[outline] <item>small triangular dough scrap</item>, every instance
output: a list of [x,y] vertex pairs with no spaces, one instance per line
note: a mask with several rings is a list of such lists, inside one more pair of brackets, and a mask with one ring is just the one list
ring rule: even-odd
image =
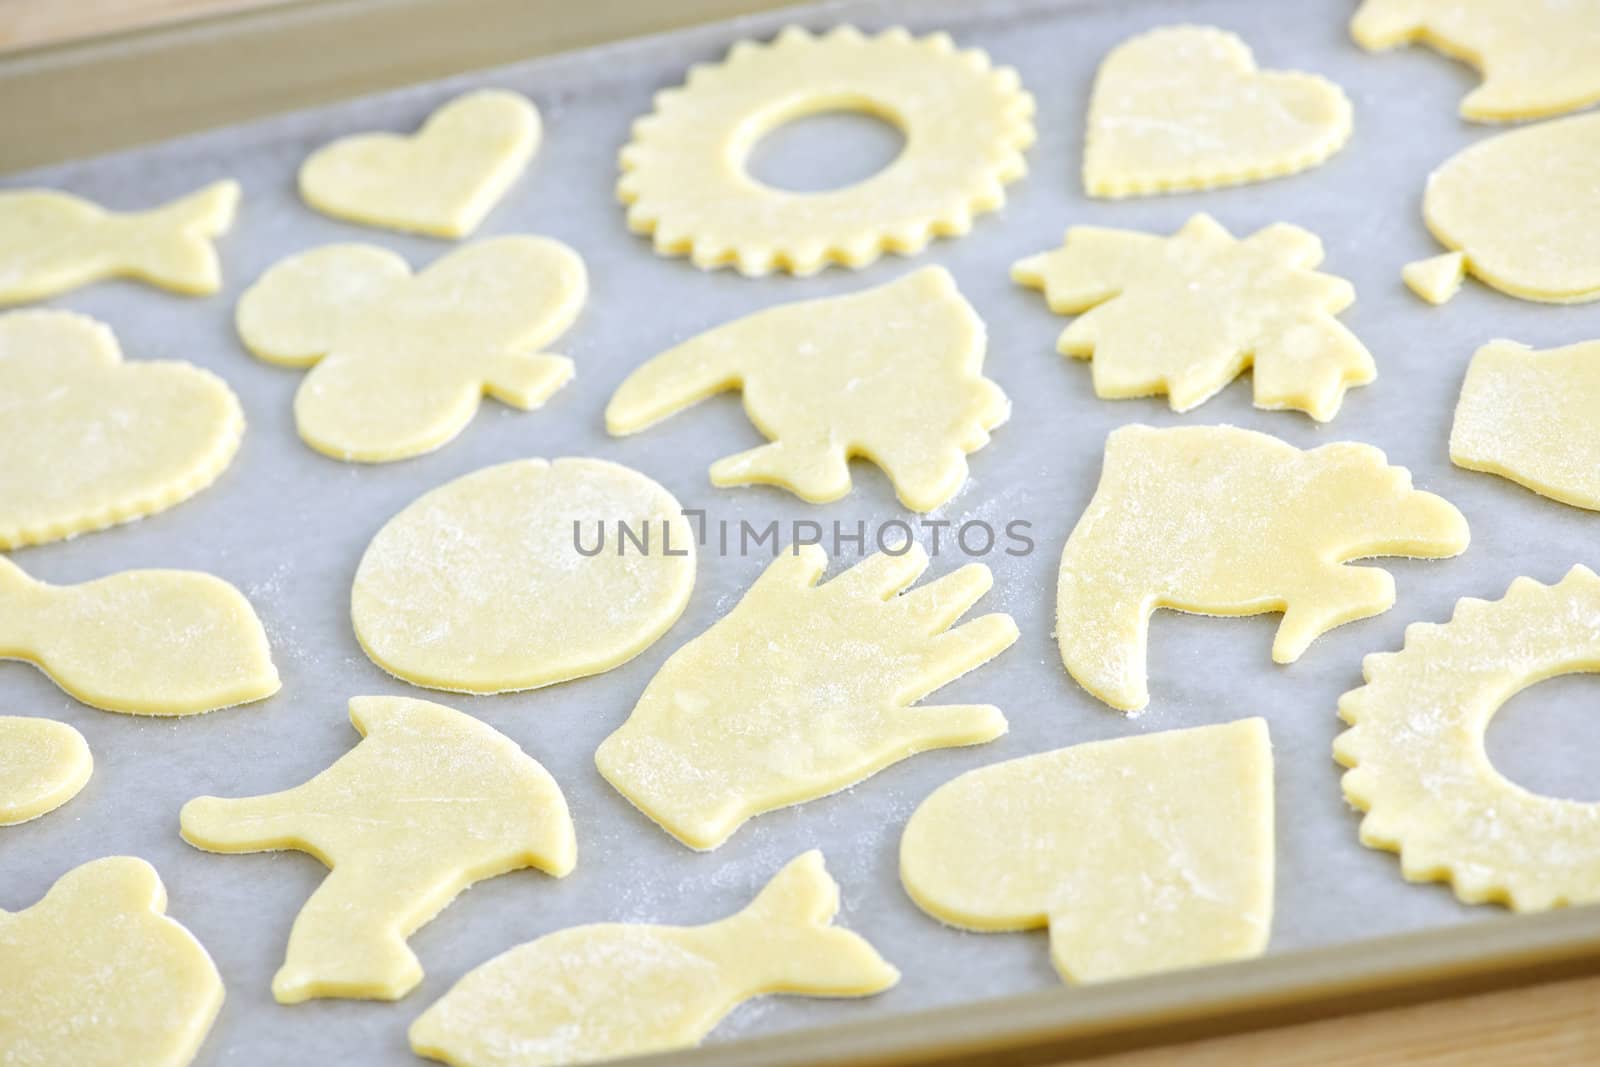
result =
[[1265,720],[1255,719],[1077,745],[969,771],[934,791],[911,816],[901,841],[900,876],[909,896],[929,914],[954,926],[985,932],[1049,927],[1052,959],[1062,978],[1073,983],[1114,980],[1259,956],[1269,940],[1274,894],[1274,805],[1272,752]]
[[190,364],[176,361],[126,362],[110,328],[88,316],[57,310],[29,310],[0,315],[0,494],[0,550],[47,542],[137,519],[169,508],[212,484],[233,460],[245,428],[238,398],[218,376]]
[[774,561],[730,613],[674,654],[651,681],[626,723],[600,745],[595,762],[605,779],[671,835],[694,849],[715,849],[752,816],[837,792],[921,750],[984,743],[1006,732],[1000,709],[987,705],[912,706],[920,699],[994,658],[1019,636],[1011,616],[994,612],[950,629],[993,585],[988,567],[974,563],[901,595],[928,567],[928,554],[915,542],[901,555],[874,554],[826,584],[817,585],[828,559],[817,545],[795,546]]
[[787,864],[745,909],[728,918],[696,927],[609,923],[568,928],[514,948],[472,970],[412,1024],[409,1034],[415,1053],[459,1067],[556,1067],[694,1046],[735,1007],[751,997],[777,993],[822,997],[866,997],[893,986],[900,975],[861,936],[831,925],[840,905],[838,886],[827,873],[821,853],[813,849]]
[[1283,612],[1271,654],[1277,664],[1297,661],[1315,638],[1341,624],[1381,613],[1395,603],[1394,579],[1380,568],[1346,566],[1348,561],[1377,556],[1444,558],[1465,551],[1469,537],[1466,521],[1457,509],[1439,496],[1413,489],[1409,473],[1371,445],[1340,441],[1305,452],[1269,435],[1229,426],[1158,429],[1132,424],[1109,435],[1100,484],[1063,550],[1058,586],[1057,631],[1062,658],[1070,674],[1091,694],[1119,709],[1135,711],[1147,706],[1146,655],[1149,617],[1158,607],[1218,617]]
[[541,130],[540,114],[526,97],[507,90],[481,90],[461,95],[436,110],[414,136],[370,133],[341,138],[317,150],[303,164],[299,173],[300,193],[308,205],[328,215],[368,225],[449,238],[465,237],[474,231],[527,165],[538,146]]
[[54,810],[73,798],[89,780],[93,767],[92,755],[82,734],[67,724],[36,717],[0,716],[0,826],[16,825],[37,818]]
[[1096,197],[1121,197],[1210,188],[1256,181],[1292,174],[1321,164],[1341,148],[1351,135],[1351,104],[1341,88],[1323,77],[1297,71],[1259,70],[1249,47],[1236,34],[1204,26],[1167,26],[1125,40],[1106,56],[1098,71],[1089,105],[1083,174],[1086,191]]
[[291,849],[310,853],[332,870],[298,915],[290,936],[285,963],[272,981],[277,1001],[294,1004],[317,996],[397,1000],[420,983],[423,970],[405,940],[473,882],[531,866],[562,878],[576,863],[575,834],[564,796],[553,778],[510,739],[469,716],[437,704],[399,697],[356,697],[349,702],[351,720],[364,740],[306,784],[283,792],[242,799],[196,798],[181,811],[182,834],[193,845],[216,853]]
[[0,911],[0,1047],[9,1063],[95,1067],[184,1067],[192,1061],[212,1025],[224,999],[224,987],[215,965],[193,934],[165,914],[167,894],[156,871],[144,860],[123,856],[91,861],[65,874],[37,904],[18,912]]
[[885,470],[904,506],[923,513],[943,505],[959,491],[967,476],[966,455],[986,445],[989,431],[1007,419],[1011,405],[997,385],[981,375],[987,339],[984,324],[944,268],[927,267],[887,284],[846,296],[793,303],[755,313],[700,335],[652,359],[627,377],[605,410],[610,433],[632,434],[717,392],[740,389],[748,417],[773,443],[717,461],[710,470],[714,485],[774,484],[816,504],[837,500],[850,492],[849,459],[860,455]]
[[1458,293],[1467,271],[1466,257],[1460,252],[1448,252],[1404,265],[1402,269],[1402,279],[1414,293],[1429,303],[1438,306],[1446,303]]
[[569,329],[587,298],[587,277],[582,258],[564,243],[543,237],[511,236],[475,242],[443,256],[415,275],[401,256],[375,245],[333,244],[290,256],[273,266],[241,297],[237,310],[237,329],[247,349],[263,360],[293,367],[311,367],[295,396],[295,417],[300,436],[313,448],[338,460],[377,463],[409,458],[437,449],[458,435],[474,417],[483,394],[522,410],[536,409],[573,377],[573,363],[566,357],[536,351]]
[[1369,384],[1377,373],[1370,353],[1334,316],[1355,301],[1354,288],[1344,279],[1313,271],[1323,258],[1322,243],[1312,232],[1280,222],[1239,241],[1207,214],[1198,214],[1170,239],[1127,230],[1080,226],[1069,229],[1062,248],[1018,261],[1011,272],[1017,283],[1043,290],[1052,312],[1081,316],[1059,336],[1060,353],[1091,360],[1096,395],[1108,399],[1166,394],[1174,411],[1188,411],[1210,398],[1246,369],[1252,366],[1256,407],[1300,410],[1323,422],[1335,416],[1348,386]]
[[1531,685],[1559,675],[1600,670],[1600,576],[1577,565],[1558,583],[1548,587],[1525,577],[1514,580],[1500,601],[1461,598],[1449,623],[1409,625],[1402,651],[1365,657],[1365,685],[1342,696],[1338,715],[1351,726],[1335,740],[1334,756],[1348,770],[1341,779],[1346,800],[1364,813],[1359,838],[1368,847],[1397,852],[1407,881],[1447,881],[1464,903],[1496,902],[1521,912],[1600,902],[1600,804],[1538,795],[1506,779],[1489,762],[1483,737],[1493,715],[1512,696]]

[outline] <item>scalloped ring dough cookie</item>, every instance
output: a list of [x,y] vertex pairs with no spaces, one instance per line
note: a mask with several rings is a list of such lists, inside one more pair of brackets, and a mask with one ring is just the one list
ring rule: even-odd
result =
[[92,756],[84,737],[71,726],[48,719],[35,717],[0,716],[0,826],[15,825],[32,820],[58,808],[77,794],[87,782],[93,770]]

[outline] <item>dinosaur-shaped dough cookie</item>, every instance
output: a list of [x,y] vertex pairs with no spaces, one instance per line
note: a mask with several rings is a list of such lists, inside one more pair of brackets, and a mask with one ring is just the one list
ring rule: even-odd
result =
[[1379,568],[1344,566],[1347,561],[1381,555],[1435,558],[1457,555],[1469,544],[1465,518],[1444,499],[1412,488],[1409,471],[1388,465],[1384,453],[1369,445],[1341,441],[1304,452],[1266,434],[1225,426],[1160,429],[1133,424],[1109,435],[1100,485],[1063,549],[1058,588],[1057,630],[1061,654],[1069,672],[1088,692],[1122,710],[1139,710],[1149,702],[1145,670],[1148,621],[1156,607],[1217,616],[1284,612],[1271,653],[1276,663],[1295,662],[1315,638],[1337,625],[1382,613],[1395,602],[1393,577]]
[[321,996],[397,1000],[419,983],[423,970],[405,940],[473,882],[530,866],[560,878],[572,870],[576,857],[574,832],[563,794],[549,774],[510,739],[469,716],[437,704],[399,697],[357,697],[350,701],[350,716],[364,740],[306,784],[280,793],[242,799],[196,798],[181,811],[182,834],[191,844],[216,853],[292,849],[312,854],[332,870],[296,918],[284,963],[272,982],[275,998],[286,1005]]
[[848,461],[855,456],[867,458],[889,475],[904,506],[926,512],[950,500],[967,479],[966,455],[989,442],[988,432],[1007,418],[1011,406],[999,388],[981,375],[986,342],[985,327],[945,269],[930,266],[882,286],[841,297],[800,302],[768,309],[704,333],[659,355],[629,376],[611,399],[605,415],[612,434],[632,434],[719,391],[741,389],[747,415],[772,443],[719,460],[710,469],[714,485],[776,484],[816,504],[842,498],[852,489]]
[[92,773],[93,763],[89,747],[81,734],[69,725],[44,718],[0,716],[0,826],[16,825],[43,815],[66,803],[82,789]]
[[414,276],[403,257],[374,245],[334,244],[291,256],[272,267],[241,297],[236,313],[238,332],[249,351],[269,362],[310,369],[296,394],[295,415],[301,437],[319,452],[349,462],[387,462],[427,453],[450,441],[472,420],[484,393],[523,411],[536,408],[571,379],[574,365],[567,357],[537,352],[569,328],[587,296],[587,274],[578,253],[556,240],[513,235],[476,242],[449,253]]
[[1323,258],[1322,244],[1313,233],[1280,222],[1239,241],[1208,215],[1198,214],[1170,239],[1116,229],[1080,226],[1068,230],[1063,248],[1021,260],[1011,273],[1018,283],[1043,290],[1053,312],[1080,316],[1059,337],[1060,353],[1091,360],[1095,392],[1106,399],[1166,393],[1173,411],[1188,411],[1211,397],[1247,368],[1252,366],[1255,405],[1266,409],[1299,409],[1324,422],[1337,413],[1347,386],[1367,384],[1376,376],[1371,354],[1334,316],[1355,301],[1354,288],[1344,279],[1313,271]]

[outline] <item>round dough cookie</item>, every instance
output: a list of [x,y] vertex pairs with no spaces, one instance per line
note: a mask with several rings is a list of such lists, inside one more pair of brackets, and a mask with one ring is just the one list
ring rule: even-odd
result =
[[93,766],[92,755],[82,734],[67,724],[36,717],[0,716],[0,826],[16,825],[49,813],[76,796],[90,778]]

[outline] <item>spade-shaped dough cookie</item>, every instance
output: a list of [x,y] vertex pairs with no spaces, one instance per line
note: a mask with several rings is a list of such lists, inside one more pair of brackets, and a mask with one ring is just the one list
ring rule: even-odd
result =
[[0,826],[14,825],[31,820],[52,811],[74,797],[84,786],[92,773],[93,763],[89,747],[81,734],[69,725],[38,717],[0,716]]
[[901,842],[901,878],[908,893],[928,913],[957,927],[994,931],[1049,927],[1052,959],[1061,976],[1072,983],[1104,981],[1255,957],[1267,946],[1273,909],[1274,825],[1272,758],[1266,722],[1256,719],[1077,745],[969,771],[933,792],[911,816]]
[[652,359],[625,379],[606,409],[607,428],[614,434],[630,434],[720,391],[740,389],[748,417],[773,443],[717,461],[710,470],[715,485],[776,484],[818,504],[839,499],[851,490],[848,460],[864,456],[886,472],[905,507],[927,512],[949,501],[967,479],[966,455],[989,442],[988,432],[1007,418],[1010,404],[996,384],[981,376],[986,343],[985,327],[945,269],[930,266],[882,286],[841,297],[799,302],[758,312],[695,337]]
[[547,772],[507,737],[467,715],[433,703],[398,697],[360,697],[350,700],[351,720],[364,737],[357,747],[305,784],[283,792],[244,799],[196,798],[182,807],[183,838],[198,847],[219,853],[293,849],[314,855],[332,870],[295,920],[284,964],[273,980],[273,994],[284,1004],[321,996],[397,1000],[422,979],[422,968],[405,940],[473,882],[531,866],[561,878],[577,860],[574,832],[563,794]]

